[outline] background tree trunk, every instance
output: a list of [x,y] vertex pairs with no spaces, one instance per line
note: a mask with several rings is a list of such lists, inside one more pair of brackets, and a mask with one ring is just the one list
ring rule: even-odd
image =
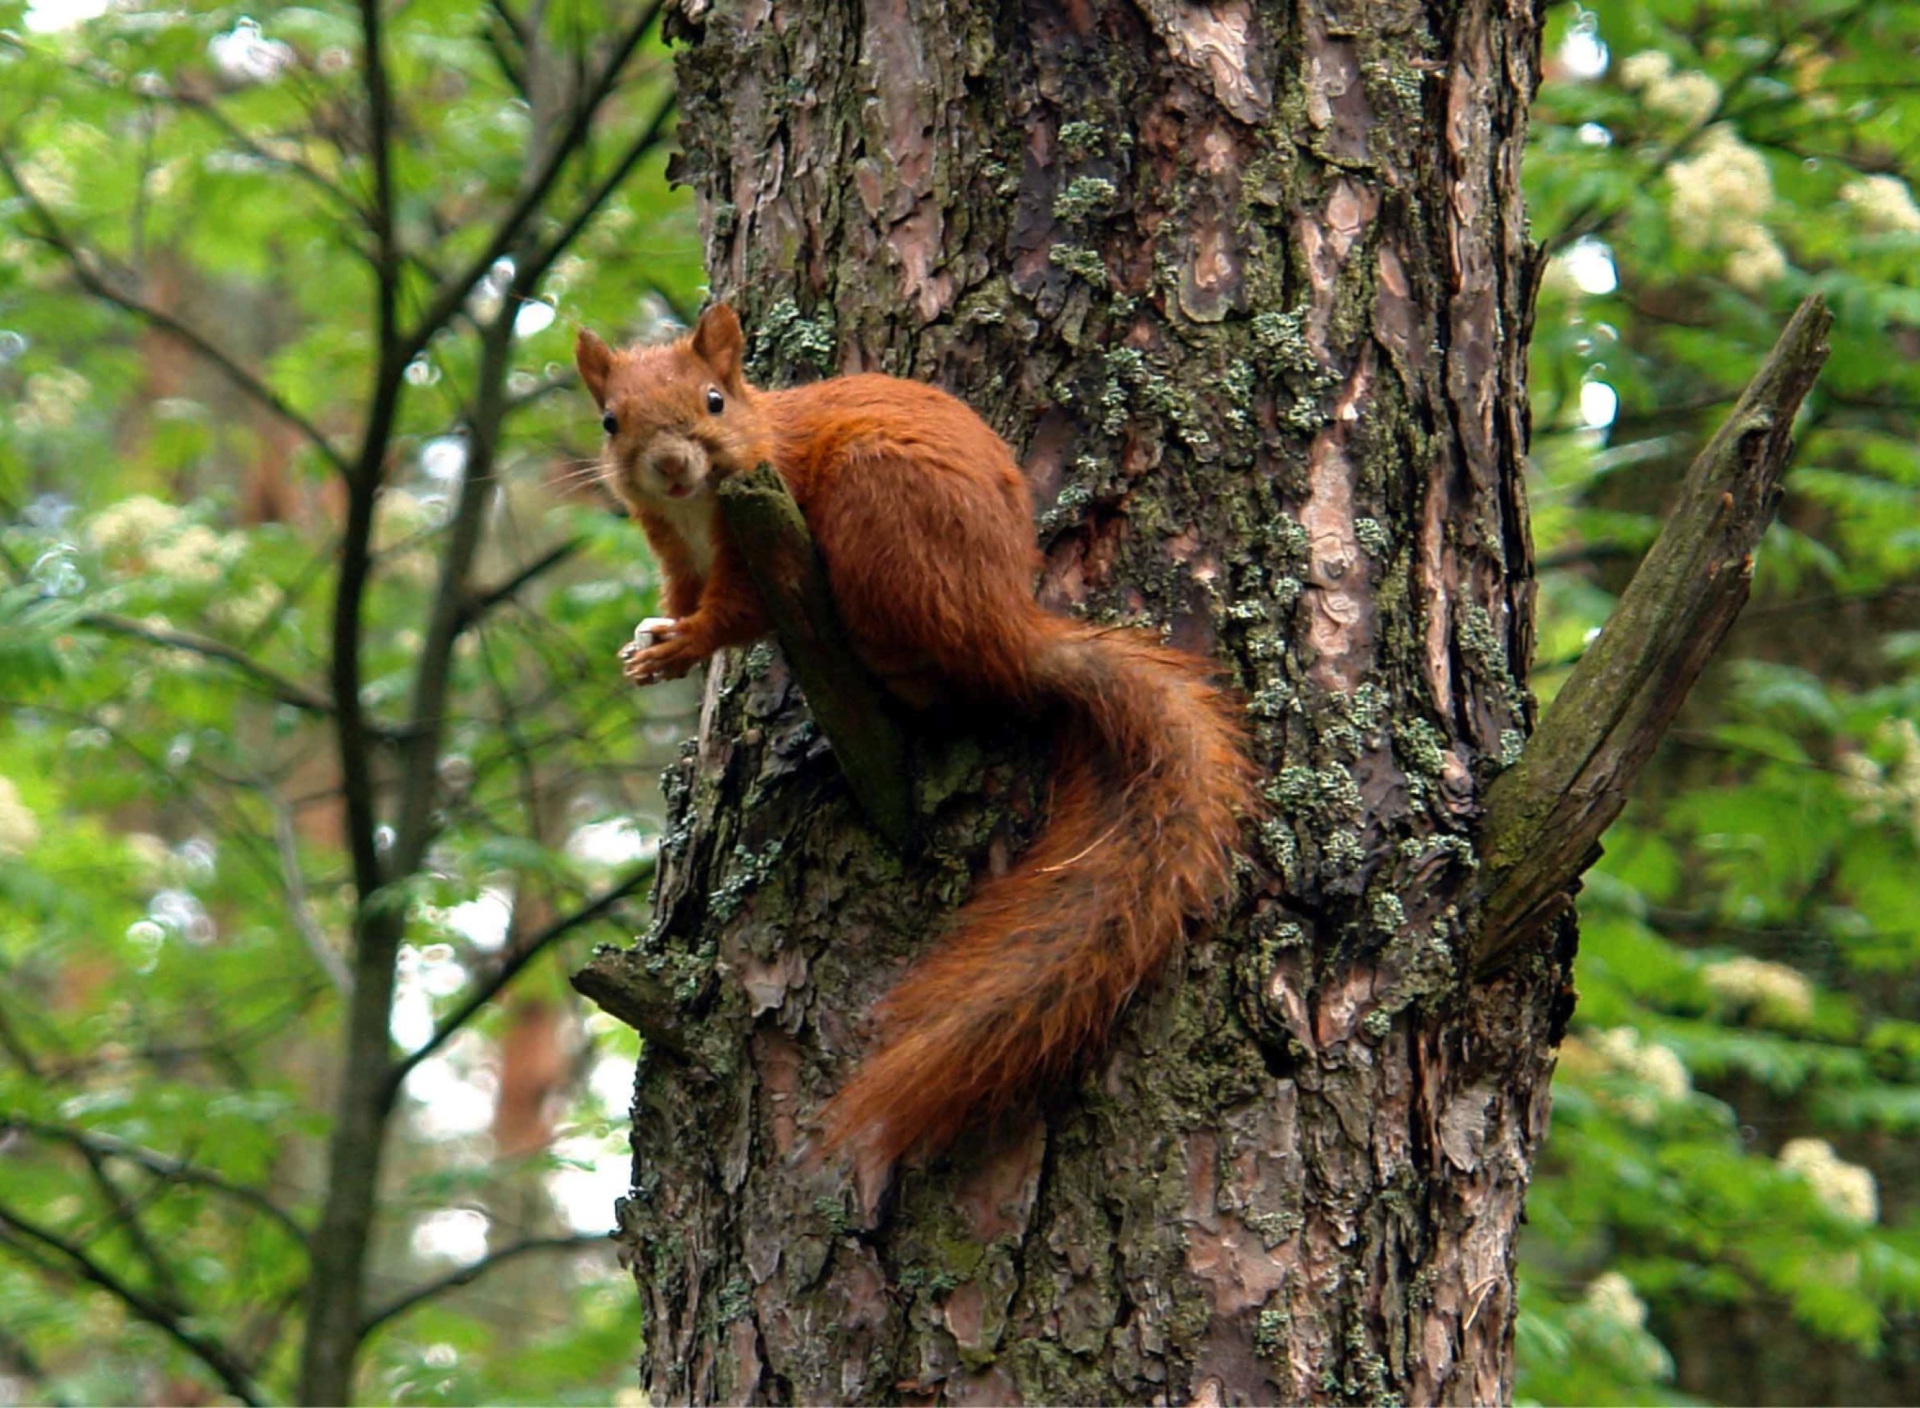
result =
[[681,764],[653,931],[632,953],[602,955],[581,984],[648,1034],[635,1103],[635,1189],[620,1218],[648,1315],[644,1378],[656,1401],[864,1400],[937,1395],[951,1402],[1501,1400],[1510,1392],[1514,1237],[1564,1008],[1571,930],[1480,984],[1463,974],[1476,798],[1529,727],[1530,561],[1521,481],[1530,278],[1518,172],[1539,41],[1531,7],[1074,1],[1060,6],[685,0],[679,18],[686,177],[701,196],[713,289],[741,307],[763,382],[871,368],[936,382],[967,399],[1017,447],[1037,494],[1048,604],[1101,619],[1146,618],[1237,673],[1272,784],[1237,913],[1143,994],[1080,1084],[873,1198],[801,1156],[810,1119],[862,1050],[864,1014],[970,887],[970,867],[1002,864],[1032,826],[1039,739],[929,744],[919,788],[934,840],[926,859],[897,860],[856,814],[776,652],[759,646],[710,677],[699,739]]

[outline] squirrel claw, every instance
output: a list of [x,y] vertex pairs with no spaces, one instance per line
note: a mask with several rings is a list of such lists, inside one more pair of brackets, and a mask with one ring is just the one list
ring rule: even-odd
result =
[[637,671],[635,661],[644,653],[664,642],[675,638],[683,633],[680,621],[674,618],[654,617],[643,619],[635,628],[632,640],[622,646],[617,657],[627,677],[637,684],[649,683],[654,673]]
[[638,631],[634,641],[622,649],[620,656],[623,675],[631,683],[642,686],[659,681],[683,677],[708,653],[691,644],[691,638],[678,622],[671,622],[673,629],[664,639],[655,638],[650,632],[645,637]]

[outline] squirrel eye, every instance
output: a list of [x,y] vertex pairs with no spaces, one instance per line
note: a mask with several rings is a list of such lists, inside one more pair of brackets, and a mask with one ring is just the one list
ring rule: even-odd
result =
[[707,392],[707,408],[710,414],[720,415],[724,408],[724,400],[721,393],[717,389],[709,388]]
[[609,411],[603,415],[602,424],[605,431],[610,435],[617,433],[619,425],[617,417],[613,412]]

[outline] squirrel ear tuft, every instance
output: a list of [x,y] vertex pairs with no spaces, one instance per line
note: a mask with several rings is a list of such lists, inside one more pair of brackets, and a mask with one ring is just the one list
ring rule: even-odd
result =
[[724,383],[737,384],[741,376],[744,347],[744,337],[738,317],[729,304],[719,303],[708,308],[701,316],[693,333],[692,350],[706,362]]
[[576,365],[583,382],[597,404],[604,408],[607,382],[612,368],[612,353],[605,343],[591,331],[583,329],[577,335],[575,353]]

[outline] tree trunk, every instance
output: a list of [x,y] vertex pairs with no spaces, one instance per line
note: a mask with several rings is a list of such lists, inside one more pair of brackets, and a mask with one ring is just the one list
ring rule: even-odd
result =
[[940,1398],[952,1402],[1497,1401],[1510,1397],[1514,1242],[1565,1000],[1570,924],[1489,979],[1470,983],[1472,827],[1484,787],[1530,726],[1531,580],[1521,477],[1530,278],[1518,172],[1537,59],[1537,16],[1524,4],[1250,6],[1242,0],[1007,5],[682,0],[685,174],[700,196],[713,287],[742,310],[763,382],[867,369],[934,381],[968,400],[1017,448],[1040,504],[1044,602],[1100,620],[1146,619],[1238,676],[1274,808],[1247,829],[1248,868],[1237,909],[1140,996],[1078,1084],[875,1195],[805,1154],[809,1121],[863,1050],[863,1012],[927,943],[980,866],[1005,864],[1045,805],[1029,778],[1043,739],[929,743],[917,787],[932,844],[902,862],[856,813],[776,651],[758,646],[710,676],[699,739],[680,766],[653,931],[629,954],[602,954],[581,984],[649,1034],[635,1101],[635,1183],[620,1224],[648,1313],[643,1378],[656,1402]]

